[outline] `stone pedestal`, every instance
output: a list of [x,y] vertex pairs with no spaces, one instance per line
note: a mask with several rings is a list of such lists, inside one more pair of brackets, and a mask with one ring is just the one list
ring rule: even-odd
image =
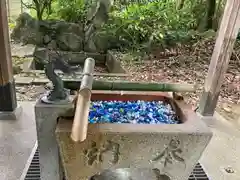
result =
[[138,93],[134,92],[130,93],[103,92],[91,95],[93,100],[161,100],[166,101],[171,104],[182,121],[181,124],[168,125],[146,124],[89,124],[87,138],[84,142],[74,143],[70,137],[72,125],[72,120],[60,119],[56,131],[56,135],[59,147],[65,174],[67,180],[86,180],[96,174],[108,169],[131,168],[135,169],[137,168],[142,169],[143,168],[153,170],[158,173],[156,177],[163,177],[173,180],[187,180],[210,140],[212,136],[211,132],[193,111],[183,103],[176,102],[162,94],[158,93],[151,94],[147,93]]
[[62,172],[60,169],[59,157],[59,153],[56,139],[55,135],[55,131],[57,123],[57,118],[63,114],[69,109],[71,108],[71,104],[65,105],[44,104],[40,101],[38,101],[35,106],[35,115],[36,123],[37,135],[38,145],[40,156],[40,158],[41,180],[62,180]]

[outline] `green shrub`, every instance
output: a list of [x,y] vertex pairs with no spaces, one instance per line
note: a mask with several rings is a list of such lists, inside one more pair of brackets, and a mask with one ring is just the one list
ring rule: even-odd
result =
[[[88,3],[86,5],[85,0],[51,0],[51,6],[49,7],[50,11],[44,10],[43,15],[42,13],[42,18],[40,18],[37,16],[37,12],[35,9],[37,8],[31,8],[31,15],[39,19],[57,19],[64,20],[70,22],[83,22],[85,18],[86,6]],[[33,6],[30,7],[34,7],[34,4]]]
[[86,10],[87,9],[86,7],[85,0],[58,0],[58,3],[56,7],[56,13],[59,18],[70,22],[84,22],[85,18]]
[[[108,23],[104,25],[101,32],[97,32],[102,36],[106,36],[112,48],[131,48],[135,49],[144,48],[148,48],[152,45],[158,44],[163,47],[168,46],[173,46],[179,43],[188,43],[192,41],[196,41],[200,37],[197,31],[202,22],[205,19],[207,6],[206,5],[206,1],[200,1],[184,0],[180,9],[178,4],[179,0],[115,0],[111,11]],[[59,19],[71,22],[79,22],[85,24],[86,17],[86,13],[93,0],[52,0],[51,11],[45,11],[44,15],[44,19]],[[215,19],[216,23],[222,11],[222,5],[224,0],[217,0],[218,4]]]
[[138,48],[139,44],[145,44],[151,42],[166,44],[171,44],[170,41],[180,41],[187,38],[184,37],[188,36],[188,30],[196,28],[196,22],[192,13],[189,13],[188,9],[184,8],[180,10],[177,10],[176,5],[174,1],[164,3],[161,1],[149,2],[145,4],[131,4],[120,10],[116,8],[110,15],[110,19],[109,23],[105,26],[104,30],[108,35],[112,34],[112,37],[116,37],[116,41],[121,41],[126,43],[123,44],[128,44],[129,46]]

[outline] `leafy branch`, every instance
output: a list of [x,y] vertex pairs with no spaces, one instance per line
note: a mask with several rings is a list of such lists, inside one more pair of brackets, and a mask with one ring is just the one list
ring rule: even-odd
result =
[[39,20],[43,20],[43,15],[45,11],[48,15],[51,14],[52,10],[51,7],[53,0],[32,0],[32,3],[30,4],[24,3],[23,0],[21,0],[22,5],[29,9],[34,9],[36,11],[37,15],[37,19]]

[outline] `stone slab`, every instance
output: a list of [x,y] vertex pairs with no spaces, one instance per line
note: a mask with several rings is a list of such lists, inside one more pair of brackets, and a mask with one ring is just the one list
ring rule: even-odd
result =
[[0,125],[1,129],[0,134],[0,180],[24,180],[20,178],[31,153],[36,141],[36,129],[34,117],[34,102],[17,102],[22,108],[22,113],[17,119],[7,120],[0,118]]
[[21,58],[33,56],[33,54],[35,50],[35,46],[30,44],[25,45],[23,46],[20,44],[12,43],[11,46],[11,50],[12,56],[21,57]]
[[39,85],[46,84],[50,82],[50,80],[46,78],[34,78],[32,83],[35,85]]
[[[86,59],[87,58],[91,57],[91,58],[95,59],[95,61],[96,65],[100,65],[105,64],[106,59],[106,55],[104,54],[96,53],[84,52],[80,52],[62,51],[58,51],[58,53],[62,55],[64,59],[68,61],[71,64],[83,64]],[[43,48],[39,48],[34,52],[34,56],[38,58],[45,59],[46,54],[46,50]],[[56,53],[49,57],[52,58],[57,55],[56,54]]]
[[33,57],[29,58],[25,58],[24,63],[23,61],[22,68],[23,72],[27,72],[32,69],[35,69],[35,64],[33,58]]
[[27,77],[15,76],[15,83],[18,85],[28,85],[32,84],[32,83],[34,79],[33,77]]
[[[240,153],[239,155],[240,149],[240,128],[227,119],[215,112],[214,117],[201,117],[208,127],[210,127],[213,133],[213,137],[204,152],[200,160],[200,162],[206,171],[206,172],[211,180],[219,179],[220,180],[239,180],[240,174]],[[231,169],[233,172],[227,172],[227,169]]]
[[[97,72],[93,74],[93,76],[97,76],[112,77],[118,76],[121,77],[126,77],[130,76],[128,74],[120,73],[99,73]],[[23,73],[31,75],[40,74],[44,74],[46,73],[42,70],[32,70],[30,71],[25,72]],[[58,70],[54,71],[57,73],[55,74],[61,75],[67,78],[73,77],[74,76],[66,75],[65,76],[64,73]],[[76,76],[80,78],[81,76],[82,78],[83,73],[81,72],[75,72]]]

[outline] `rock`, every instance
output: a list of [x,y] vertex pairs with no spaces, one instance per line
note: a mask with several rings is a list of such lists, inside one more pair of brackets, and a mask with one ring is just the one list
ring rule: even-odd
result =
[[225,103],[223,105],[223,109],[228,113],[232,112],[231,111],[231,107],[229,107],[229,105]]
[[59,49],[66,51],[81,51],[83,47],[83,39],[79,36],[75,35],[77,34],[69,33],[63,33],[57,37],[57,43],[56,41],[58,48],[59,46]]
[[16,21],[16,25],[11,34],[11,39],[17,42],[25,44],[36,44],[38,39],[37,37],[38,31],[36,31],[37,26],[37,21],[30,16],[30,15],[26,13],[22,13],[17,19]]
[[109,17],[108,15],[110,10],[113,3],[113,0],[98,0],[100,1],[95,1],[92,5],[88,10],[87,13],[87,19],[85,31],[85,44],[84,49],[85,51],[94,52],[104,52],[108,49],[109,43],[109,39],[107,34],[102,32],[102,28],[104,24],[108,21]]
[[57,42],[54,40],[52,40],[48,45],[49,48],[53,49],[57,49],[58,47]]
[[91,35],[86,43],[85,42],[84,50],[88,52],[95,52],[106,53],[106,52],[108,49],[110,45],[109,46],[109,41],[108,37],[100,34],[100,32],[95,32],[95,33]]
[[72,33],[80,36],[83,37],[84,33],[83,26],[81,24],[75,23],[71,23],[63,21],[60,21],[55,24],[56,28],[56,32],[57,34],[61,34],[62,32],[65,33],[63,32],[68,33]]
[[97,52],[98,50],[93,39],[92,38],[91,36],[90,39],[86,42],[84,47],[84,51],[91,52]]
[[[71,23],[63,21],[55,20],[44,20],[40,21],[31,17],[28,13],[23,13],[18,17],[16,26],[13,30],[11,37],[15,42],[19,42],[25,44],[32,44],[40,46],[40,47],[49,45],[51,42],[51,47],[59,50],[77,52],[84,50],[90,52],[106,52],[111,45],[109,44],[117,44],[112,42],[110,36],[102,31],[102,26],[107,22],[108,18],[108,14],[113,1],[111,0],[102,0],[95,3],[89,10],[86,22],[85,30],[82,24],[76,23]],[[53,44],[52,41],[56,41]]]
[[13,41],[25,44],[31,44],[41,46],[45,46],[51,44],[52,47],[56,47],[60,50],[75,51],[81,51],[83,48],[83,41],[84,37],[83,28],[80,24],[74,23],[69,23],[64,21],[52,20],[47,20],[39,21],[33,18],[27,13],[23,13],[18,17],[16,26],[13,30],[11,37]]
[[50,43],[52,40],[50,36],[49,35],[45,35],[43,38],[43,43],[46,44]]

